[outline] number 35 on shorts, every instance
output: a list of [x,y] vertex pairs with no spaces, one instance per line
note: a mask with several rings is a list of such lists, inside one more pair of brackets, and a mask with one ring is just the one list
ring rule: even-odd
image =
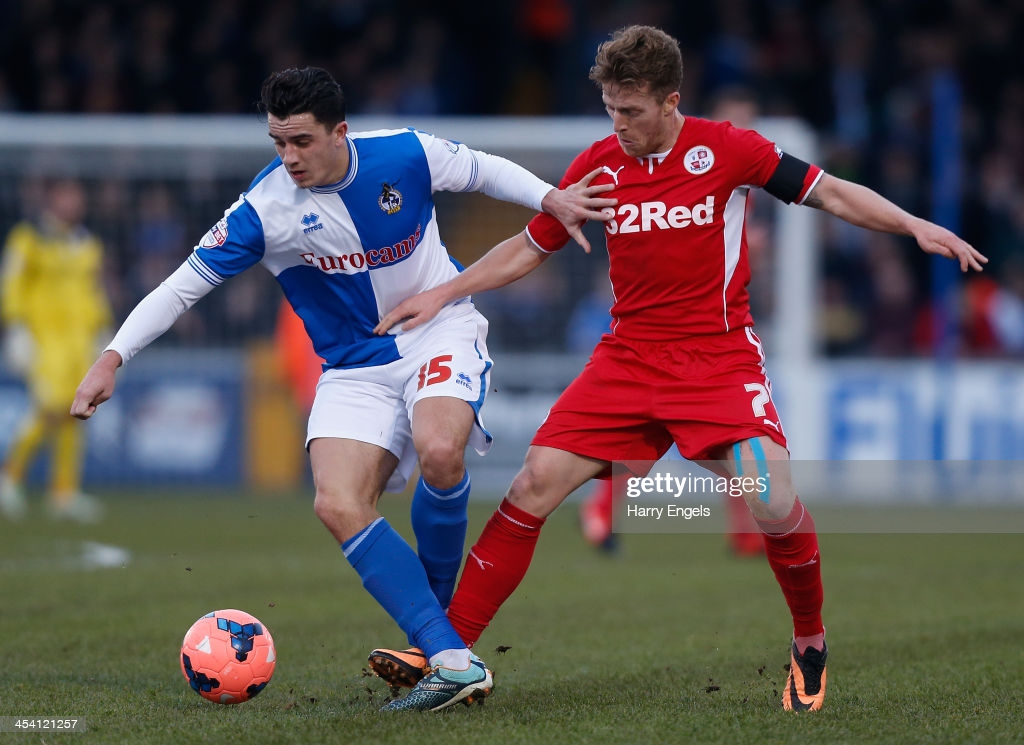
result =
[[418,374],[417,390],[421,390],[425,387],[430,385],[444,382],[450,379],[452,375],[451,365],[453,358],[451,354],[436,356],[420,367]]

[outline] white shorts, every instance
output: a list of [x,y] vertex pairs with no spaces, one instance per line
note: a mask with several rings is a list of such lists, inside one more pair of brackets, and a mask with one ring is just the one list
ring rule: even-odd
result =
[[393,453],[400,462],[384,488],[387,492],[401,492],[418,464],[412,438],[411,422],[414,405],[421,399],[436,396],[446,396],[465,400],[475,411],[475,423],[468,441],[481,456],[489,451],[493,439],[483,426],[480,411],[488,389],[492,362],[486,349],[487,321],[469,302],[445,308],[428,324],[396,337],[403,359],[381,366],[327,370],[320,377],[308,422],[306,446],[314,439],[324,437],[350,439],[377,445]]

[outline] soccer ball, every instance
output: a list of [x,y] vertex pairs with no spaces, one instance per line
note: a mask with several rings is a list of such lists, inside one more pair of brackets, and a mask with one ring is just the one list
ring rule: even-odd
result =
[[208,613],[196,621],[186,633],[182,643],[180,658],[181,670],[191,688],[208,701],[223,704],[236,704],[253,698],[269,683],[275,669],[276,657],[275,647],[269,630],[255,617],[243,611],[232,609],[226,609]]

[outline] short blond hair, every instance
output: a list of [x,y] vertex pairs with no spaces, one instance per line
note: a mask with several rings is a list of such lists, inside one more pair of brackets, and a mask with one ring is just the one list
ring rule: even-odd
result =
[[599,46],[589,77],[600,87],[611,85],[629,89],[645,89],[661,100],[672,93],[680,90],[683,78],[683,63],[678,41],[660,29],[650,26],[634,25],[619,29],[607,40]]

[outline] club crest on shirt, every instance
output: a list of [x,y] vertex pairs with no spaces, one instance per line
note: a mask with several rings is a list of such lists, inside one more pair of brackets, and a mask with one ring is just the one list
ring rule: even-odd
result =
[[226,242],[228,235],[227,218],[221,218],[206,234],[200,242],[200,247],[205,248],[215,248],[222,245]]
[[378,204],[381,210],[387,214],[392,215],[400,211],[402,206],[403,196],[399,191],[386,182],[382,184],[382,191],[378,198]]
[[710,148],[704,145],[699,145],[688,150],[684,157],[684,165],[687,171],[692,174],[697,175],[707,172],[713,165],[715,161],[714,155]]

